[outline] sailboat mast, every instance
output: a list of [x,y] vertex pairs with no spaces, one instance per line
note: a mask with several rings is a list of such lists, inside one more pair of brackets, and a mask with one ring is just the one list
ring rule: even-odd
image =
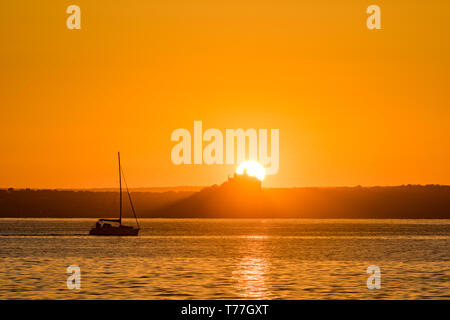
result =
[[121,226],[122,214],[122,195],[121,174],[120,154],[120,152],[118,152],[118,156],[119,172],[119,185],[120,193],[119,191],[120,197],[120,215],[119,222]]

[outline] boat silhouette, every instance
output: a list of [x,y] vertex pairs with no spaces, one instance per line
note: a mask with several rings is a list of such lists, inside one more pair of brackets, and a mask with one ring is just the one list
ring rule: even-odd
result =
[[[103,236],[138,236],[140,228],[132,201],[129,191],[121,165],[120,160],[120,152],[118,152],[119,178],[119,188],[120,210],[119,219],[99,219],[89,233],[90,235]],[[133,214],[136,220],[137,227],[122,225],[122,177],[123,176],[128,196]]]

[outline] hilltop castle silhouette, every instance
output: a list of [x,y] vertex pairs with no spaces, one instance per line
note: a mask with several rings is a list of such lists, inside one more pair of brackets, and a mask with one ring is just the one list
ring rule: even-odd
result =
[[161,216],[186,217],[194,215],[198,217],[216,217],[214,216],[243,218],[256,217],[264,207],[263,201],[262,182],[256,177],[248,175],[248,172],[244,170],[243,174],[235,174],[227,178],[229,179],[220,185],[214,185],[203,189],[193,195],[164,207],[160,209],[159,213]]
[[243,174],[234,173],[234,176],[228,177],[228,181],[221,185],[222,188],[229,188],[242,191],[249,192],[261,191],[262,186],[262,182],[256,177],[248,175],[247,171],[245,168]]

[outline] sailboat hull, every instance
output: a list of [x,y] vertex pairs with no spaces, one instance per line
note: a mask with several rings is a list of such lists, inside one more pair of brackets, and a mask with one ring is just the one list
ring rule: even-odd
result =
[[89,233],[90,235],[103,236],[138,236],[139,232],[140,229],[134,228],[135,227],[121,226],[116,227],[114,226],[109,226],[111,227],[92,228]]

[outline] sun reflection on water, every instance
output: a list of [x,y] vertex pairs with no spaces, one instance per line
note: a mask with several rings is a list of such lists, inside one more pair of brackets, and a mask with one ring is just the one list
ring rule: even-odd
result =
[[265,299],[269,298],[269,288],[267,282],[267,274],[270,269],[269,261],[266,259],[264,251],[264,243],[260,240],[265,238],[262,236],[252,236],[247,238],[248,240],[242,249],[245,253],[236,266],[236,268],[233,272],[233,279],[235,282],[236,293],[243,298],[252,299]]

